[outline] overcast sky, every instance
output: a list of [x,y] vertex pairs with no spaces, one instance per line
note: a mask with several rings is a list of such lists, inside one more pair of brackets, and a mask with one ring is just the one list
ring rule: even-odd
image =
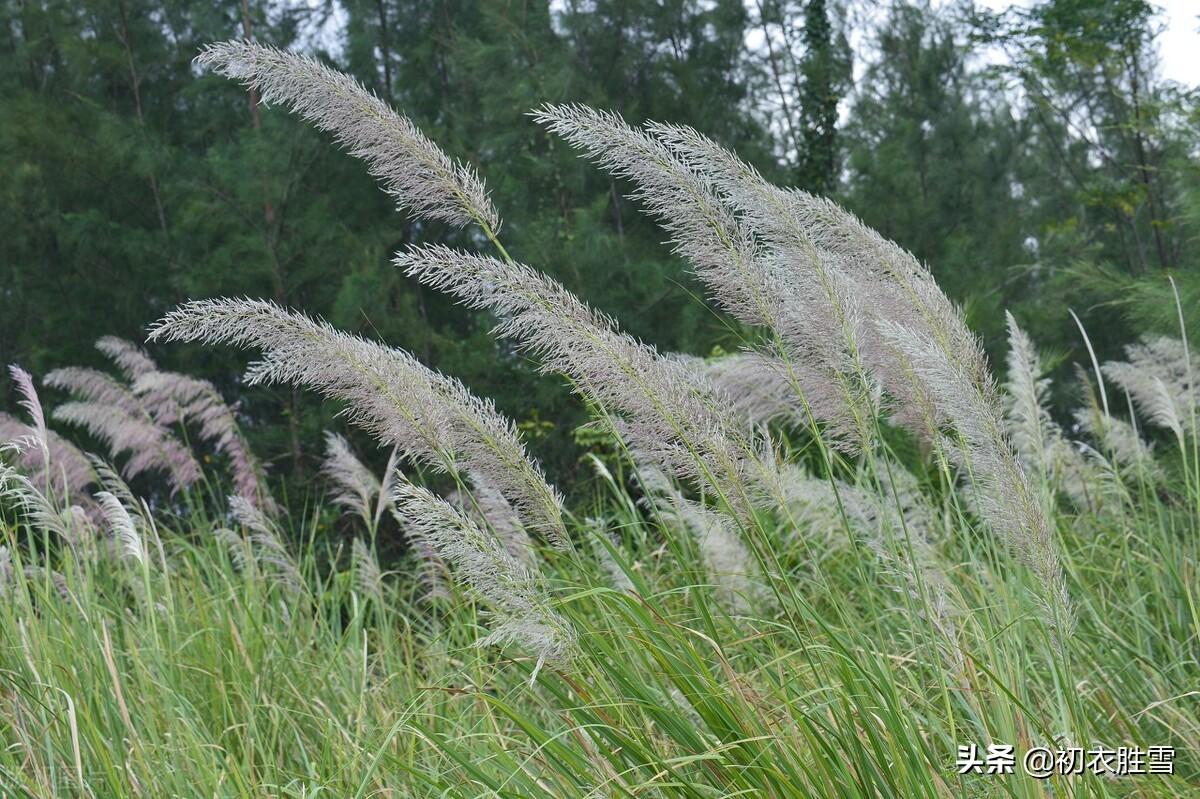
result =
[[[1151,0],[1151,4],[1163,10],[1160,19],[1167,27],[1158,39],[1162,60],[1162,67],[1165,77],[1191,87],[1200,82],[1200,18],[1200,0]],[[1016,6],[1026,7],[1033,4],[1031,0],[976,0],[978,4],[996,10],[1000,10]]]

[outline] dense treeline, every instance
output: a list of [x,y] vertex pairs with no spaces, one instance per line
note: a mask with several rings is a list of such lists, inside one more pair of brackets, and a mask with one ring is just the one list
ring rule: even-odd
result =
[[[323,316],[342,329],[400,346],[489,397],[516,420],[553,475],[577,468],[576,401],[517,354],[498,351],[487,316],[461,310],[392,267],[391,254],[412,242],[479,246],[471,234],[397,214],[358,163],[328,146],[321,135],[191,64],[204,43],[242,36],[319,54],[404,111],[451,154],[479,165],[505,215],[505,241],[513,251],[660,348],[701,354],[739,346],[737,325],[696,301],[698,283],[626,195],[630,188],[590,168],[530,121],[526,112],[546,102],[581,102],[619,112],[632,122],[650,118],[692,125],[748,158],[770,179],[831,195],[926,262],[990,347],[1000,347],[1006,307],[1039,339],[1057,346],[1064,369],[1081,357],[1068,306],[1091,324],[1095,346],[1109,353],[1144,330],[1176,329],[1165,273],[1175,275],[1189,310],[1200,293],[1190,242],[1196,230],[1197,109],[1191,90],[1163,81],[1156,69],[1155,35],[1163,21],[1141,0],[1056,0],[999,16],[960,6],[897,3],[881,11],[827,0],[518,2],[350,0],[339,4],[4,0],[0,63],[0,163],[4,169],[0,354],[40,375],[63,364],[101,364],[91,342],[106,333],[141,340],[146,324],[187,298],[236,295],[266,298]],[[155,352],[167,365],[210,378],[231,398],[273,473],[308,478],[320,462],[319,435],[333,409],[289,389],[238,389],[244,358],[226,351],[175,347]]]

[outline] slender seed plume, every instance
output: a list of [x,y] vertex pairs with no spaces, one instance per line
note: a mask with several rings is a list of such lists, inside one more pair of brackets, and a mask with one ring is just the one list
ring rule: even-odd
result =
[[470,482],[470,492],[456,491],[451,500],[453,504],[483,528],[489,529],[497,535],[509,553],[524,563],[531,563],[535,556],[533,543],[523,527],[519,514],[489,480],[486,476],[472,471],[467,475]]
[[946,419],[953,433],[942,442],[946,451],[960,462],[973,478],[981,517],[993,527],[1017,557],[1037,575],[1046,622],[1060,643],[1072,627],[1070,602],[1057,549],[1044,503],[1031,485],[1008,440],[991,375],[968,372],[969,364],[953,357],[927,336],[898,324],[880,323],[881,332],[907,357],[915,375],[927,388],[940,416]]
[[756,441],[736,414],[711,387],[683,363],[659,355],[655,349],[619,331],[614,321],[588,307],[558,283],[525,265],[474,255],[435,245],[411,248],[397,256],[396,265],[428,285],[455,296],[468,306],[492,310],[500,320],[493,335],[512,339],[539,361],[543,372],[567,374],[578,393],[602,409],[620,416],[622,431],[635,446],[671,474],[706,486],[738,514],[747,514],[755,468],[761,468]]
[[352,78],[322,65],[314,59],[247,41],[232,40],[207,46],[195,61],[258,91],[264,103],[285,105],[319,129],[333,134],[339,144],[367,163],[370,172],[399,205],[422,217],[436,219],[458,226],[476,222],[494,233],[499,227],[499,216],[491,203],[484,184],[471,167],[451,160],[407,118],[396,112]]
[[[533,116],[612,174],[632,180],[637,188],[634,195],[671,236],[677,251],[688,259],[714,299],[741,322],[767,328],[787,380],[815,421],[824,422],[832,444],[852,452],[869,442],[874,414],[873,391],[857,358],[863,318],[856,295],[831,256],[813,251],[817,269],[797,270],[788,262],[791,255],[778,248],[764,249],[752,231],[719,196],[712,180],[691,167],[666,145],[644,131],[630,127],[617,115],[576,105],[560,106],[546,105]],[[650,125],[651,132],[664,133],[663,126]],[[792,371],[801,363],[803,375]]]
[[535,653],[538,659],[533,678],[544,664],[566,665],[574,656],[577,648],[575,633],[570,623],[555,610],[538,576],[506,551],[499,539],[486,532],[444,500],[425,489],[400,480],[393,491],[398,512],[415,534],[427,541],[454,567],[455,573],[493,613],[490,633],[478,642],[480,646],[516,643]]
[[106,443],[114,456],[128,455],[121,470],[130,479],[145,472],[155,470],[167,473],[175,490],[186,488],[200,478],[200,468],[191,452],[163,428],[147,418],[138,418],[119,407],[92,402],[69,402],[55,408],[53,415],[55,419],[84,428]]
[[31,375],[15,364],[8,367],[21,396],[19,403],[28,412],[31,424],[26,425],[6,413],[0,412],[0,444],[10,445],[18,454],[18,460],[39,492],[60,503],[85,496],[84,489],[93,482],[94,477],[86,456],[73,444],[47,428],[43,408]]
[[29,525],[34,529],[48,532],[62,539],[72,546],[79,546],[87,544],[91,528],[85,513],[76,506],[61,507],[44,494],[30,479],[11,466],[0,463],[0,499],[9,499],[20,509]]
[[1171,431],[1180,440],[1184,438],[1185,429],[1197,407],[1200,396],[1191,382],[1193,375],[1199,373],[1200,364],[1191,358],[1183,341],[1166,337],[1145,338],[1141,343],[1125,347],[1127,360],[1106,362],[1102,368],[1103,374],[1130,395],[1143,415],[1153,424]]
[[[846,338],[851,352],[861,353],[863,365],[892,398],[893,417],[927,440],[945,444],[981,485],[981,511],[1014,552],[1038,574],[1047,621],[1060,639],[1070,630],[1070,609],[1057,551],[1043,507],[1032,489],[1006,436],[996,388],[979,342],[966,325],[959,310],[942,292],[927,269],[912,255],[830,201],[800,191],[775,188],[737,156],[688,128],[656,124],[650,129],[686,164],[705,177],[768,246],[790,259],[798,274],[806,269],[818,273],[822,284],[834,279],[844,295],[871,298],[851,311],[832,299],[829,307],[849,320],[861,315]],[[950,440],[940,434],[947,427],[955,432]]]
[[685,364],[710,383],[729,403],[736,412],[752,425],[759,426],[781,421],[802,425],[808,421],[806,412],[796,398],[795,385],[797,381],[804,387],[804,396],[811,404],[821,405],[828,401],[837,403],[836,388],[830,384],[821,370],[810,368],[806,362],[789,363],[773,354],[748,350],[710,360],[688,355],[674,354],[668,356]]
[[1026,467],[1045,477],[1052,473],[1050,458],[1052,442],[1059,432],[1045,407],[1045,399],[1050,381],[1042,376],[1043,369],[1037,352],[1028,336],[1021,330],[1012,314],[1005,312],[1009,335],[1008,380],[1005,386],[1008,424],[1014,446]]
[[132,342],[113,336],[103,336],[95,342],[96,348],[114,362],[128,381],[133,382],[144,375],[149,373],[158,371],[158,367],[145,351]]
[[373,552],[360,538],[354,538],[352,545],[352,560],[355,584],[358,590],[365,596],[373,599],[378,603],[383,603],[384,593],[383,573]]
[[15,364],[9,366],[9,371],[21,397],[18,404],[27,411],[31,420],[31,425],[28,429],[27,441],[29,446],[42,449],[44,457],[49,458],[47,441],[48,437],[44,413],[31,374]]
[[346,511],[360,517],[368,529],[373,529],[378,499],[383,489],[381,482],[370,469],[357,458],[346,439],[337,433],[326,431],[326,456],[322,463],[321,472],[339,492],[331,498],[334,503],[343,507]]
[[132,414],[145,414],[146,410],[131,389],[127,387],[110,375],[94,369],[79,367],[68,367],[50,371],[44,378],[44,383],[48,386],[70,392],[74,396],[83,401],[113,406]]
[[142,372],[133,383],[133,391],[151,407],[174,407],[178,423],[194,423],[198,428],[201,439],[210,442],[217,451],[228,458],[236,491],[243,498],[262,507],[269,512],[277,512],[278,508],[271,497],[263,475],[263,468],[252,452],[233,411],[211,382],[176,373],[153,370]]
[[398,477],[392,483],[389,489],[389,507],[392,515],[405,537],[417,562],[420,582],[422,589],[422,601],[430,603],[449,599],[451,595],[449,584],[449,571],[445,561],[431,541],[426,538],[421,528],[410,525],[405,517],[397,509],[394,502],[395,486],[404,480]]
[[145,547],[133,519],[124,505],[118,497],[106,491],[99,491],[95,496],[99,503],[109,532],[123,557],[135,560],[140,564],[146,561]]
[[684,496],[663,472],[638,453],[633,453],[639,480],[646,494],[642,503],[665,521],[687,531],[694,537],[707,569],[715,582],[719,599],[732,613],[746,613],[751,607],[751,603],[763,597],[755,562],[732,526],[728,517]]
[[256,505],[240,496],[234,495],[228,498],[229,509],[235,521],[251,533],[247,541],[256,561],[287,594],[298,595],[304,591],[304,581],[295,559],[284,542],[283,536],[277,524]]
[[246,377],[249,383],[284,383],[311,387],[328,397],[345,401],[347,418],[388,446],[394,446],[413,460],[453,474],[473,469],[488,476],[532,528],[544,534],[556,546],[570,548],[563,523],[561,499],[529,457],[513,424],[495,410],[491,402],[477,397],[458,381],[427,368],[406,352],[344,334],[324,323],[264,301],[223,299],[187,303],[166,316],[152,330],[149,337],[159,340],[221,342],[263,350],[263,359],[252,365]]

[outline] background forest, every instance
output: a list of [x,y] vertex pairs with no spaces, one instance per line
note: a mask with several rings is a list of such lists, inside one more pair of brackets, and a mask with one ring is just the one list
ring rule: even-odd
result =
[[[539,377],[525,358],[496,349],[487,316],[458,308],[390,266],[390,254],[414,241],[478,247],[469,234],[399,215],[361,167],[297,118],[262,106],[233,83],[200,71],[191,61],[206,42],[244,36],[323,57],[399,108],[452,155],[477,164],[507,215],[505,234],[515,257],[535,264],[659,349],[706,355],[739,347],[731,320],[694,301],[699,287],[657,229],[625,197],[630,188],[592,169],[531,122],[526,112],[544,102],[581,102],[619,112],[631,122],[652,119],[688,124],[735,149],[773,181],[831,196],[927,263],[946,292],[961,304],[1001,371],[1006,307],[1064,371],[1086,356],[1068,309],[1083,318],[1102,359],[1142,333],[1177,330],[1164,273],[1175,274],[1191,313],[1200,294],[1194,246],[1200,208],[1195,155],[1200,139],[1195,92],[1161,77],[1155,40],[1166,20],[1142,0],[1059,0],[997,15],[962,4],[827,2],[823,0],[598,0],[591,2],[380,0],[197,3],[186,0],[4,0],[0,52],[0,208],[6,231],[0,238],[0,354],[39,375],[65,364],[102,365],[92,342],[108,333],[141,342],[148,324],[184,299],[226,295],[266,298],[322,316],[339,328],[411,350],[424,362],[460,379],[516,419],[551,475],[573,485],[588,439],[573,440],[584,410],[553,378]],[[240,406],[241,422],[274,475],[306,487],[320,462],[320,434],[332,412],[312,395],[286,389],[240,389],[243,357],[226,350],[174,347],[156,354],[166,366],[210,379]]]

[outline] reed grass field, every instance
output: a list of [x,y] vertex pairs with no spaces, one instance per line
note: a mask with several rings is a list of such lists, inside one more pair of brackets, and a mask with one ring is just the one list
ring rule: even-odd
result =
[[[1051,385],[1045,355],[1011,314],[1002,384],[962,313],[916,258],[825,197],[773,185],[737,155],[690,128],[661,121],[633,127],[616,114],[576,104],[532,108],[533,121],[633,190],[632,201],[657,224],[744,341],[741,350],[707,359],[657,350],[508,250],[502,216],[477,168],[450,158],[406,116],[348,77],[311,58],[241,40],[208,46],[197,63],[244,85],[266,104],[301,117],[363,163],[405,218],[459,227],[470,249],[414,244],[395,254],[395,269],[491,319],[502,351],[534,363],[588,408],[587,491],[554,485],[531,452],[527,432],[461,382],[388,343],[349,334],[302,310],[248,297],[194,299],[149,322],[146,342],[101,338],[108,371],[65,364],[41,376],[10,366],[18,400],[0,422],[0,795],[18,797],[900,797],[1200,797],[1200,402],[1183,301],[1164,278],[1179,334],[1129,341],[1119,361],[1091,354],[1073,386]],[[246,350],[246,385],[282,385],[317,394],[341,411],[324,438],[321,494],[296,498],[247,443],[247,417],[210,382],[159,368],[158,357],[184,345]],[[1070,419],[1051,415],[1049,397],[1062,390],[1080,398]]]

